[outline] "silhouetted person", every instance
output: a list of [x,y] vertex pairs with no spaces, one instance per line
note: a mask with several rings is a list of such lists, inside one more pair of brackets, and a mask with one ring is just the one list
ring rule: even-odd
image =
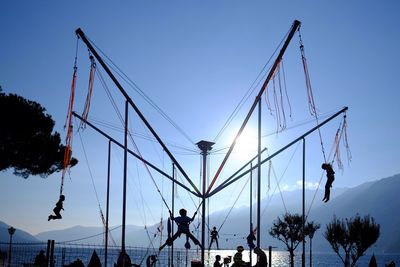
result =
[[69,265],[71,267],[85,267],[81,259],[78,258],[78,259],[74,261],[74,262]]
[[268,267],[268,262],[267,257],[263,250],[258,247],[255,247],[254,250],[254,252],[257,256],[257,261],[256,265],[253,266],[255,267]]
[[327,180],[325,186],[325,194],[323,200],[324,202],[328,202],[330,197],[330,189],[334,180],[334,175],[335,173],[333,169],[331,164],[327,163],[323,163],[321,167],[323,169],[326,171]]
[[53,210],[53,211],[55,215],[49,215],[48,217],[48,221],[52,220],[51,219],[55,220],[56,219],[61,219],[62,217],[60,213],[61,210],[65,210],[63,208],[63,201],[65,200],[65,196],[64,195],[60,195],[58,202],[57,201],[56,206]]
[[157,260],[157,256],[155,255],[151,255],[147,257],[146,263],[146,267],[150,267],[155,266],[155,264]]
[[237,248],[237,252],[234,254],[232,267],[241,267],[249,265],[247,263],[243,261],[242,257],[242,253],[244,249],[243,246],[238,246]]
[[45,254],[43,250],[40,250],[39,254],[36,255],[34,265],[37,267],[45,267],[47,263],[47,259]]
[[255,247],[254,240],[255,242],[256,238],[254,232],[255,231],[251,231],[249,235],[246,237],[247,243],[250,249],[254,249]]
[[192,218],[191,218],[187,216],[187,212],[184,208],[179,211],[180,216],[175,218],[173,217],[171,211],[170,214],[171,220],[175,221],[178,226],[178,229],[176,233],[170,238],[168,238],[166,242],[159,248],[160,252],[166,245],[171,246],[174,240],[181,236],[182,233],[186,235],[187,237],[187,242],[185,243],[188,243],[188,238],[189,238],[195,243],[193,244],[199,245],[203,250],[203,247],[197,239],[190,233],[189,226],[190,224],[194,219],[197,213],[198,212],[195,212]]
[[101,267],[101,261],[96,251],[94,250],[91,257],[89,262],[87,266],[88,267]]
[[221,257],[220,255],[216,255],[214,265],[213,263],[213,267],[220,267],[224,264],[222,263],[220,263]]
[[211,235],[211,239],[209,247],[209,251],[211,247],[213,242],[215,241],[217,246],[217,249],[219,249],[219,245],[218,240],[219,236],[218,231],[217,231],[215,226],[214,225],[213,229],[210,234]]

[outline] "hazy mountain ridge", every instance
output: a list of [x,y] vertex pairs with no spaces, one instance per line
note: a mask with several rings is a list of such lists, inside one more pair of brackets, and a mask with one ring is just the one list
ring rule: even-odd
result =
[[[326,225],[331,221],[334,215],[340,218],[354,217],[357,213],[363,216],[369,214],[374,217],[381,226],[381,235],[376,244],[369,250],[376,253],[383,252],[400,253],[400,214],[398,213],[400,205],[400,199],[397,194],[400,190],[400,174],[372,182],[368,182],[356,187],[342,189],[333,187],[331,200],[327,203],[322,203],[323,191],[306,190],[306,214],[313,198],[313,205],[308,218],[321,224],[321,228],[317,231],[313,240],[314,251],[331,251],[329,244],[323,237]],[[246,245],[245,238],[249,232],[249,207],[240,207],[234,209],[220,231],[220,248],[231,248],[239,244]],[[103,242],[102,227],[91,227],[75,226],[68,229],[44,232],[33,237],[26,233],[33,241],[19,241],[23,242],[37,242],[38,239],[44,241],[51,239],[58,241],[75,240],[91,236],[95,236],[89,239],[85,239],[85,243],[101,244]],[[286,212],[280,196],[276,194],[271,200],[264,198],[261,204],[262,216],[261,236],[262,240],[262,246],[275,246],[279,249],[284,249],[283,244],[271,237],[268,233],[273,221]],[[157,231],[157,225],[147,227],[147,234],[143,226],[128,225],[126,229],[126,245],[149,247],[150,240]],[[301,213],[301,190],[283,192],[283,197],[287,211],[293,213]],[[209,220],[209,226],[220,227],[227,214],[228,210],[211,213]],[[0,222],[0,231],[2,240],[8,240],[7,225]],[[119,227],[112,231],[113,238],[117,245],[120,244],[121,228]],[[183,246],[184,238],[180,238],[176,245],[179,247]],[[18,228],[15,238],[22,238],[17,232],[22,232]],[[164,241],[166,237],[166,221],[164,227]],[[252,223],[256,224],[255,215]],[[193,225],[198,225],[197,218]]]

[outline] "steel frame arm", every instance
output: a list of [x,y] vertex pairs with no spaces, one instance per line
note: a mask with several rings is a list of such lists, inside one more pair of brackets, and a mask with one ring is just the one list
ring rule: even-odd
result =
[[270,160],[285,150],[304,138],[330,121],[342,113],[346,112],[348,109],[348,107],[345,107],[324,121],[308,131],[304,134],[294,140],[287,145],[280,149],[263,160],[258,164],[254,165],[249,169],[235,178],[230,181],[223,186],[221,188],[221,186],[215,189],[206,196],[206,197],[210,197],[215,194],[227,187],[258,167],[260,165],[260,166],[266,162]]
[[[191,190],[185,185],[175,179],[142,157],[136,153],[129,149],[126,151],[153,169],[165,177],[172,181],[176,183],[189,192],[198,197],[201,197],[201,195]],[[72,112],[72,115],[83,121],[93,129],[102,135],[106,138],[114,143],[121,148],[124,149],[124,145],[120,143],[100,129],[88,121],[86,120],[75,112]]]
[[175,158],[161,139],[141,112],[116,78],[100,56],[86,37],[82,30],[79,27],[76,31],[76,33],[83,41],[96,59],[107,73],[117,87],[128,102],[146,126],[162,147],[172,161],[174,163],[185,178],[190,184],[196,192],[197,194],[201,194],[197,187],[195,185]]

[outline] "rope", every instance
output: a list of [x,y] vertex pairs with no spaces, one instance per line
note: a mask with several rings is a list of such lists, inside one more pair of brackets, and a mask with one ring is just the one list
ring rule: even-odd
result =
[[225,223],[231,212],[235,206],[237,202],[245,188],[250,179],[250,175],[249,177],[239,193],[233,204],[228,213],[223,221],[221,225],[218,229],[218,233],[222,227]]
[[263,215],[268,207],[272,199],[272,197],[275,193],[277,188],[279,191],[280,195],[285,211],[285,213],[289,213],[288,212],[285,201],[283,196],[282,191],[280,187],[280,183],[282,180],[286,172],[296,153],[299,146],[299,143],[297,143],[297,144],[294,151],[289,160],[279,180],[278,181],[277,176],[271,160],[271,167],[273,175],[277,185],[274,190],[269,199],[267,204],[261,213],[261,215]]
[[[106,84],[100,71],[95,72],[99,74],[98,76],[101,80],[101,82],[116,112],[122,124],[124,124],[124,120],[121,113],[118,108]],[[163,201],[169,211],[170,211],[170,209],[156,182],[147,165],[148,164],[143,163],[144,166],[148,174],[156,188],[156,189]],[[131,131],[128,131],[128,134],[133,145],[140,158],[142,158],[143,159],[142,155],[138,147],[131,134]]]
[[290,29],[284,36],[278,45],[275,49],[275,50],[265,64],[245,94],[239,102],[238,104],[230,115],[227,120],[214,139],[214,142],[216,142],[232,121],[247,100],[265,77],[267,74],[267,69],[266,69],[271,60],[278,50],[282,45],[282,44],[288,35],[290,31]]
[[[345,126],[346,122],[346,115],[344,115],[343,120],[339,125],[339,126],[336,132],[334,142],[333,141],[332,147],[329,154],[329,159],[331,156],[334,149],[335,151],[335,152],[332,158],[332,160],[330,164],[333,165],[335,158],[337,156],[336,152],[339,150],[337,148],[339,144],[343,134],[346,128]],[[326,171],[322,171],[320,179],[318,183],[318,186],[315,192],[309,208],[307,212],[306,219],[308,218],[310,212],[316,197],[318,191],[321,184],[322,179],[325,172]],[[336,137],[339,136],[338,138]]]
[[[96,198],[99,210],[101,220],[103,224],[104,228],[106,228],[106,222],[103,211],[102,210],[101,204],[99,199],[97,190],[95,185],[93,175],[90,166],[86,151],[83,141],[82,137],[79,131],[78,132],[78,136],[79,134],[80,141],[84,155],[85,159],[87,165],[93,188]],[[115,242],[111,235],[110,236],[111,238],[114,243],[116,243]]]

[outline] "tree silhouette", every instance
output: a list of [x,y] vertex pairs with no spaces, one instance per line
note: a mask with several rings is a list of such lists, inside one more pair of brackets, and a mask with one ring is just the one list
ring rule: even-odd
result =
[[[63,169],[63,162],[65,146],[61,144],[60,134],[57,132],[53,133],[54,122],[49,114],[44,113],[46,110],[38,103],[24,98],[15,94],[4,94],[0,87],[0,119],[1,123],[0,138],[0,172],[14,167],[14,174],[26,178],[30,175],[39,175],[44,178],[55,172]],[[72,157],[70,161],[70,166],[76,165],[78,161]]]
[[[357,214],[354,218],[339,220],[334,216],[332,221],[327,226],[324,236],[330,244],[335,253],[340,257],[345,267],[356,266],[356,263],[359,258],[364,255],[365,251],[376,242],[380,234],[380,225],[375,222],[374,218],[369,215],[365,216],[362,218]],[[342,248],[344,252],[344,258],[341,254],[340,248]],[[351,263],[349,262],[351,257]]]
[[274,221],[269,233],[272,237],[276,238],[284,243],[286,246],[290,256],[290,266],[293,267],[294,265],[294,252],[297,247],[307,234],[303,234],[302,229],[302,224],[303,220],[301,215],[297,214],[291,214],[287,213],[283,216],[283,220],[279,217]]
[[311,222],[307,222],[306,226],[305,224],[305,229],[304,231],[306,236],[308,236],[310,240],[309,247],[310,245],[310,267],[312,266],[312,240],[316,231],[320,228],[320,224],[316,223],[315,224],[312,220]]

